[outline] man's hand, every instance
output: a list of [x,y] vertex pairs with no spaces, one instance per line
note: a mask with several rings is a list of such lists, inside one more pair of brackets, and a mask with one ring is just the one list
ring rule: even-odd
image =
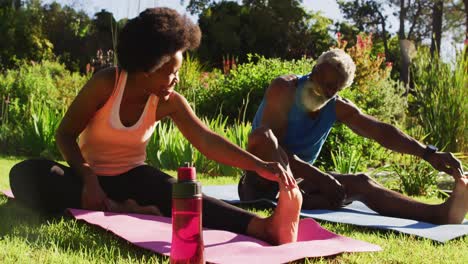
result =
[[99,184],[98,180],[92,181],[84,184],[83,186],[81,200],[81,204],[83,209],[94,210],[104,211],[108,211],[110,207],[109,201],[106,195]]
[[260,176],[271,181],[280,182],[284,184],[286,188],[292,188],[297,187],[297,184],[290,170],[284,168],[280,163],[276,162],[265,162],[260,165],[256,171]]
[[440,171],[442,171],[448,174],[453,176],[455,179],[459,179],[463,177],[465,177],[464,174],[462,165],[460,161],[456,158],[455,158],[453,154],[448,152],[435,152],[428,157],[427,160],[434,168]]
[[317,183],[320,187],[320,190],[324,195],[328,197],[332,206],[338,208],[342,206],[343,205],[346,198],[346,193],[342,184],[331,175],[326,173],[323,173],[321,177],[317,179]]

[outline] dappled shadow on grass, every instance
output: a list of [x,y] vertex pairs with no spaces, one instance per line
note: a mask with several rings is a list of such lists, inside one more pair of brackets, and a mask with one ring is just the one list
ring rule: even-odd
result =
[[31,247],[38,250],[50,250],[51,245],[62,250],[65,253],[69,252],[79,256],[81,252],[92,261],[103,262],[116,262],[123,259],[131,260],[129,262],[143,262],[158,263],[162,261],[166,261],[167,257],[155,254],[154,252],[137,247],[130,243],[98,227],[92,226],[76,220],[67,214],[55,215],[44,215],[23,206],[15,201],[0,197],[0,239],[11,238],[18,238],[26,243]]

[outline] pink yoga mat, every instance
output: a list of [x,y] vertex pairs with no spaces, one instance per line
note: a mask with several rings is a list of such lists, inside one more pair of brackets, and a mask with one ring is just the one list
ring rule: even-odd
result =
[[14,196],[11,190],[3,190],[2,193],[9,198],[14,198]]
[[[284,263],[309,257],[317,257],[334,255],[346,252],[368,252],[382,250],[379,246],[335,234],[323,228],[314,219],[309,218],[300,220],[298,242],[276,246],[272,246],[258,239],[226,231],[204,229],[203,233],[205,248],[205,258],[207,262],[216,263]],[[166,255],[170,254],[172,227],[170,218],[147,215],[133,214],[123,214],[75,209],[69,209],[70,213],[77,219],[100,227],[111,232],[137,246]],[[10,198],[14,198],[12,191],[1,191]]]
[[[377,251],[381,250],[380,246],[338,235],[324,229],[312,219],[304,219],[300,221],[298,242],[276,246],[272,246],[254,238],[225,231],[204,229],[203,234],[205,246],[205,258],[207,262],[218,263],[283,263],[310,257],[328,256],[346,252],[354,252]],[[172,227],[170,218],[146,215],[132,214],[122,214],[74,209],[70,209],[71,214],[77,219],[99,226],[136,245],[165,255],[169,255],[171,243],[171,233]]]

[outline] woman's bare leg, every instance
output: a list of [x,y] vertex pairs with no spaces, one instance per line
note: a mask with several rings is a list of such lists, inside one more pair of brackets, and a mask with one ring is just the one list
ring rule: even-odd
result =
[[255,217],[249,224],[247,230],[247,234],[265,241],[274,245],[278,245],[297,241],[299,219],[299,215],[302,203],[302,196],[298,187],[287,190],[281,182],[279,194],[278,204],[274,212],[270,217],[262,218]]

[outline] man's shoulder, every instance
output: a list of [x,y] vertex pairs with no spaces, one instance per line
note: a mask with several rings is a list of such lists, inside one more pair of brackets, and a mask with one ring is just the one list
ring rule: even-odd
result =
[[339,96],[337,96],[336,101],[336,106],[347,107],[352,107],[357,108],[357,106],[350,100],[346,98]]
[[283,75],[278,77],[273,80],[268,88],[268,89],[267,93],[271,96],[283,98],[285,99],[291,97],[295,94],[295,89],[297,85],[297,76],[292,74],[288,74],[290,75]]
[[359,108],[351,101],[348,99],[341,97],[338,96],[336,100],[336,107],[335,105],[337,117],[339,121],[342,121],[350,116],[361,112]]

